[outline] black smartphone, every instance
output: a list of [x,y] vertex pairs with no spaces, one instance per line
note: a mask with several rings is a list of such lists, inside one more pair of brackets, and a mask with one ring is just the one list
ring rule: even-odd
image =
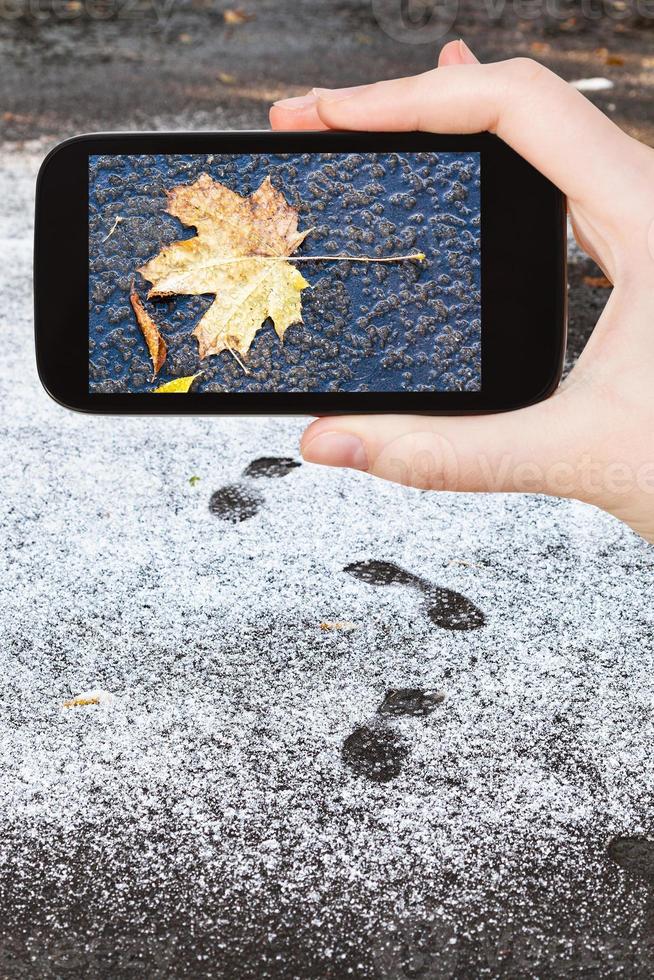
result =
[[565,198],[554,185],[492,134],[448,136],[413,133],[251,133],[107,134],[80,136],[57,146],[44,161],[37,182],[35,244],[35,321],[37,362],[41,381],[53,398],[73,410],[119,414],[324,414],[350,412],[475,413],[515,409],[549,396],[560,381],[566,334]]

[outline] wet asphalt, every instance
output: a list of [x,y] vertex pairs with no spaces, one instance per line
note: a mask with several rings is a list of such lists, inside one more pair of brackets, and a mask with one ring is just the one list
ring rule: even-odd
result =
[[[597,102],[633,135],[654,144],[654,119],[651,108],[654,79],[654,17],[637,16],[627,2],[606,2],[601,16],[584,16],[579,2],[548,6],[556,16],[518,17],[518,6],[478,0],[454,7],[434,26],[419,19],[426,14],[417,0],[408,5],[396,0],[243,0],[83,0],[14,0],[0,8],[0,138],[19,140],[43,135],[55,139],[82,130],[134,128],[234,128],[267,126],[267,108],[274,98],[301,93],[313,85],[338,86],[423,71],[432,67],[442,42],[463,35],[483,61],[519,55],[533,56],[569,79],[606,76],[616,87],[597,95]],[[246,19],[236,25],[225,22],[225,12],[242,11]],[[412,19],[403,27],[398,13],[404,5]]]

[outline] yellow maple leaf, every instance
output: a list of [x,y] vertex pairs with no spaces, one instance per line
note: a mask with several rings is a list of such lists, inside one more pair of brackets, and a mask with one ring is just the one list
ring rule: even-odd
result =
[[302,322],[301,291],[309,285],[297,268],[284,259],[296,250],[309,232],[298,232],[298,213],[267,178],[251,196],[245,198],[203,173],[192,185],[180,185],[168,192],[167,211],[186,225],[197,228],[197,236],[165,246],[158,255],[138,270],[152,285],[147,298],[175,295],[215,295],[215,299],[194,330],[201,359],[228,349],[245,356],[265,320],[270,317],[281,341],[289,325]]

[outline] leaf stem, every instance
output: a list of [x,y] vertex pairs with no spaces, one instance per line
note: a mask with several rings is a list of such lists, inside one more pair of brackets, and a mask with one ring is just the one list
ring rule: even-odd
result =
[[282,257],[287,261],[291,262],[318,261],[326,260],[327,261],[346,261],[372,263],[389,263],[410,260],[424,261],[426,258],[425,254],[421,252],[397,256],[381,257],[352,256],[348,254],[344,253],[332,255],[304,256],[294,256]]
[[237,362],[245,373],[246,375],[251,375],[251,371],[247,368],[241,359],[237,354],[231,347],[226,348]]
[[248,262],[255,260],[269,262],[274,260],[288,262],[337,261],[346,261],[368,263],[390,263],[410,260],[425,261],[427,256],[422,251],[409,254],[384,257],[353,256],[346,253],[331,255],[288,256],[284,255],[251,255],[235,256],[217,260],[207,263],[208,267],[219,266],[247,261]]

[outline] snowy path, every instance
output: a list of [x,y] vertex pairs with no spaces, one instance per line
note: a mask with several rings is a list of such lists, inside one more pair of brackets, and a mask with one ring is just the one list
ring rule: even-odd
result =
[[[421,977],[512,976],[651,976],[654,966],[654,876],[652,712],[654,661],[651,549],[615,521],[583,505],[529,497],[432,495],[304,465],[279,478],[242,479],[261,509],[250,519],[232,525],[209,512],[210,496],[259,456],[297,457],[300,420],[191,420],[93,418],[70,414],[50,401],[38,384],[33,360],[30,267],[33,180],[39,158],[22,151],[5,154],[0,174],[2,275],[0,390],[0,533],[3,545],[0,578],[0,974],[11,977],[404,977],[403,947]],[[345,565],[370,559],[393,561],[431,582],[466,594],[486,614],[486,626],[466,633],[433,626],[420,591],[398,584],[379,588],[344,572]],[[389,689],[442,690],[445,700],[423,716],[376,714]],[[370,779],[366,758],[340,757],[344,740],[363,726],[359,754],[372,753],[399,772],[386,782]],[[114,705],[62,710],[64,700],[93,687],[114,693]],[[350,632],[321,630],[320,622],[337,620],[356,624]]]

